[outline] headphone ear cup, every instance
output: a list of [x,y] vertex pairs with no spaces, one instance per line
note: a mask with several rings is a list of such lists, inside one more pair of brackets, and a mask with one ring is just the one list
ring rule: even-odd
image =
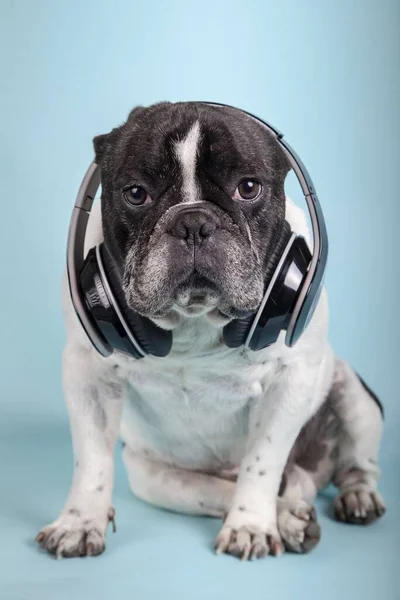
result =
[[[108,282],[103,274],[103,267],[101,261],[101,257],[99,263],[98,247],[89,250],[80,274],[80,283],[87,313],[95,324],[96,330],[101,339],[105,340],[110,355],[115,349],[139,359],[146,354],[133,337],[127,331],[118,315],[118,307],[116,310],[111,291],[110,293]],[[91,336],[89,336],[93,344],[97,347]]]
[[109,336],[102,326],[102,323],[109,321],[111,317],[109,300],[103,285],[99,272],[95,253],[95,249],[90,249],[84,261],[79,277],[79,285],[86,316],[90,323],[92,330],[92,333],[80,319],[80,322],[93,345],[100,352],[96,338],[103,344],[109,356],[113,350],[113,344],[110,343]]
[[281,331],[286,330],[289,324],[293,309],[309,267],[312,257],[304,237],[293,234],[286,248],[272,280],[271,279],[272,288],[266,292],[266,297],[263,302],[249,332],[246,345],[254,351],[263,349],[276,342]]
[[110,255],[104,244],[99,245],[99,251],[107,279],[112,291],[115,300],[132,334],[145,353],[153,356],[164,357],[168,355],[172,346],[172,332],[161,329],[150,320],[138,314],[129,307],[126,301],[125,293],[122,287],[121,276],[116,264]]

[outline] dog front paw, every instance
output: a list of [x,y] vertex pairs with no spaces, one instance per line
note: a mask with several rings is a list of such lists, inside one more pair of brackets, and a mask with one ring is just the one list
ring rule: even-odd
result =
[[306,553],[311,551],[319,542],[321,538],[321,530],[317,520],[315,509],[303,502],[292,504],[284,502],[279,506],[278,513],[278,528],[286,549],[292,552],[301,553]]
[[224,525],[221,530],[215,542],[215,549],[217,554],[227,553],[237,557],[244,561],[249,559],[252,560],[264,557],[270,554],[278,557],[284,550],[280,539],[278,533],[270,533],[254,526],[244,526],[237,529]]
[[54,522],[41,530],[35,538],[41,547],[58,558],[67,557],[72,557],[95,556],[101,554],[105,549],[105,533],[108,525],[111,521],[115,532],[115,510],[111,507],[103,517],[99,517],[91,518],[75,508],[71,508],[65,512]]
[[278,556],[282,554],[284,549],[280,536],[276,527],[273,525],[265,527],[261,518],[254,518],[253,514],[251,519],[247,520],[245,513],[241,519],[234,515],[230,514],[226,519],[218,536],[215,542],[214,547],[217,554],[227,553],[237,557],[244,561],[249,559],[251,560],[264,557],[268,555]]

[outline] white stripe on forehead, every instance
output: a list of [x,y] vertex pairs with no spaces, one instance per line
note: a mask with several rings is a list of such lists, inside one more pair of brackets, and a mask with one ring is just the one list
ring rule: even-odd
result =
[[199,121],[196,121],[191,128],[185,138],[175,143],[175,153],[181,165],[183,180],[183,200],[188,203],[200,201],[200,189],[195,175],[197,155],[198,155],[198,148],[200,137],[200,125]]

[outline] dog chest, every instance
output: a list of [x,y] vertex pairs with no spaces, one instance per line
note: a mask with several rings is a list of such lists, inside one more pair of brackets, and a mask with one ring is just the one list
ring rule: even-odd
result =
[[166,460],[187,466],[201,465],[205,468],[223,468],[237,464],[243,454],[248,432],[248,418],[252,400],[262,396],[274,371],[273,365],[252,365],[245,361],[224,365],[211,361],[204,365],[186,363],[167,366],[159,361],[156,369],[154,364],[147,367],[143,362],[133,364],[127,376],[128,383],[126,405],[124,413],[124,430],[129,429],[131,442],[139,449],[145,447],[154,450]]

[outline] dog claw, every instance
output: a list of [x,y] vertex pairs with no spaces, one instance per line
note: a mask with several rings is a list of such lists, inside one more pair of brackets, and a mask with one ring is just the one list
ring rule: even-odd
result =
[[94,553],[94,547],[93,543],[88,543],[87,546],[86,550],[87,556],[92,556]]
[[35,538],[35,541],[40,544],[41,544],[44,539],[46,536],[45,532],[41,531],[42,532],[39,532]]
[[115,516],[115,509],[113,508],[111,508],[108,513],[108,520],[112,525],[113,534],[114,533],[116,533],[117,527],[116,529]]
[[251,549],[251,545],[250,544],[246,544],[248,545],[245,545],[241,559],[243,561],[247,561],[249,558]]
[[217,539],[215,546],[215,552],[217,555],[221,555],[225,550],[227,546],[226,542],[225,541],[221,539],[219,540]]

